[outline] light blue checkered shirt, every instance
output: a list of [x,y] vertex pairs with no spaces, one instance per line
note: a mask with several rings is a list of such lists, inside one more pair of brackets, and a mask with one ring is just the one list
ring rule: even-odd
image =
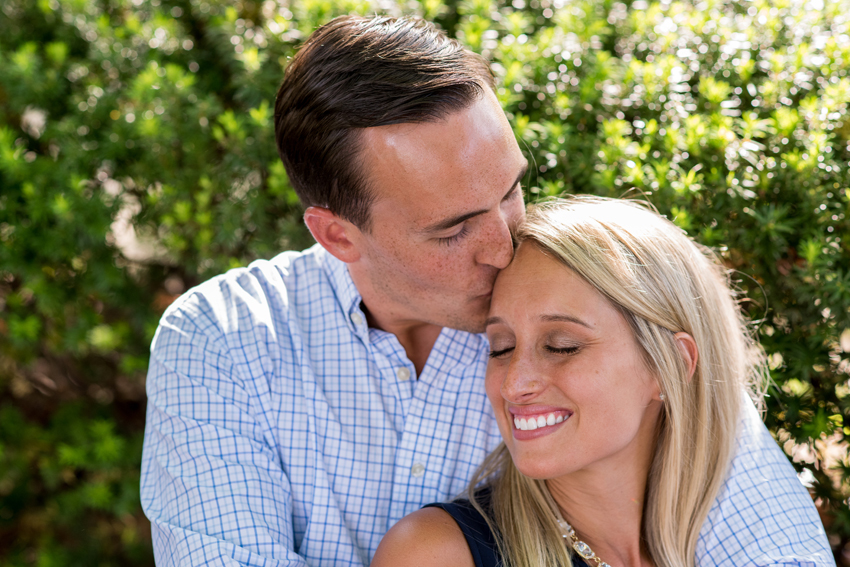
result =
[[[419,379],[396,336],[367,327],[360,296],[344,265],[317,246],[302,253],[289,252],[213,279],[185,294],[164,314],[152,346],[141,490],[143,507],[152,524],[155,555],[158,566],[238,565],[255,566],[367,566],[384,532],[402,517],[429,502],[449,500],[462,492],[476,467],[501,440],[482,385],[488,348],[484,337],[444,328]],[[835,565],[810,497],[753,410],[747,414],[733,470],[700,536],[697,565]]]

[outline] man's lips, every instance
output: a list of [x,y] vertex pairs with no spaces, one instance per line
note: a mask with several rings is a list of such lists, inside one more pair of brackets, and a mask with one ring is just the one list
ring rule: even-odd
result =
[[495,283],[494,279],[486,288],[482,289],[481,293],[474,296],[477,298],[487,298],[489,299],[492,295]]

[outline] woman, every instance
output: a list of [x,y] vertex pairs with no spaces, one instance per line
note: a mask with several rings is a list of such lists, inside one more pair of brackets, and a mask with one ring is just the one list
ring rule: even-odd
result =
[[[764,377],[761,353],[747,330],[719,262],[672,223],[634,202],[582,197],[548,202],[533,209],[519,232],[519,245],[513,261],[497,278],[486,330],[492,351],[485,384],[505,443],[486,461],[469,488],[472,505],[460,503],[427,507],[405,518],[388,533],[377,552],[372,566],[431,565],[483,566],[496,564],[497,557],[512,567],[588,565],[692,566],[699,532],[727,472],[744,397]],[[438,545],[410,545],[429,541]]]

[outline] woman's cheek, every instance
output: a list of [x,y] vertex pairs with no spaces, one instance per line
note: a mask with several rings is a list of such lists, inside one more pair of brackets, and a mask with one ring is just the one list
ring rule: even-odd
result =
[[501,400],[500,389],[501,384],[492,373],[488,371],[485,378],[485,389],[488,397],[495,410],[498,405],[502,405],[498,402]]
[[[492,406],[498,422],[500,426],[500,430],[504,428],[507,421],[507,417],[504,405],[504,400],[501,394],[501,384],[502,386],[501,374],[492,370],[492,361],[485,377],[485,391]],[[502,431],[503,435],[507,432]]]

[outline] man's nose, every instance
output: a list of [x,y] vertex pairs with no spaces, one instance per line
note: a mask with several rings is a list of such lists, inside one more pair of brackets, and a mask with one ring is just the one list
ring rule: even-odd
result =
[[505,212],[499,211],[491,221],[480,245],[477,261],[481,264],[492,266],[500,270],[505,268],[510,263],[514,252],[512,230],[514,224]]

